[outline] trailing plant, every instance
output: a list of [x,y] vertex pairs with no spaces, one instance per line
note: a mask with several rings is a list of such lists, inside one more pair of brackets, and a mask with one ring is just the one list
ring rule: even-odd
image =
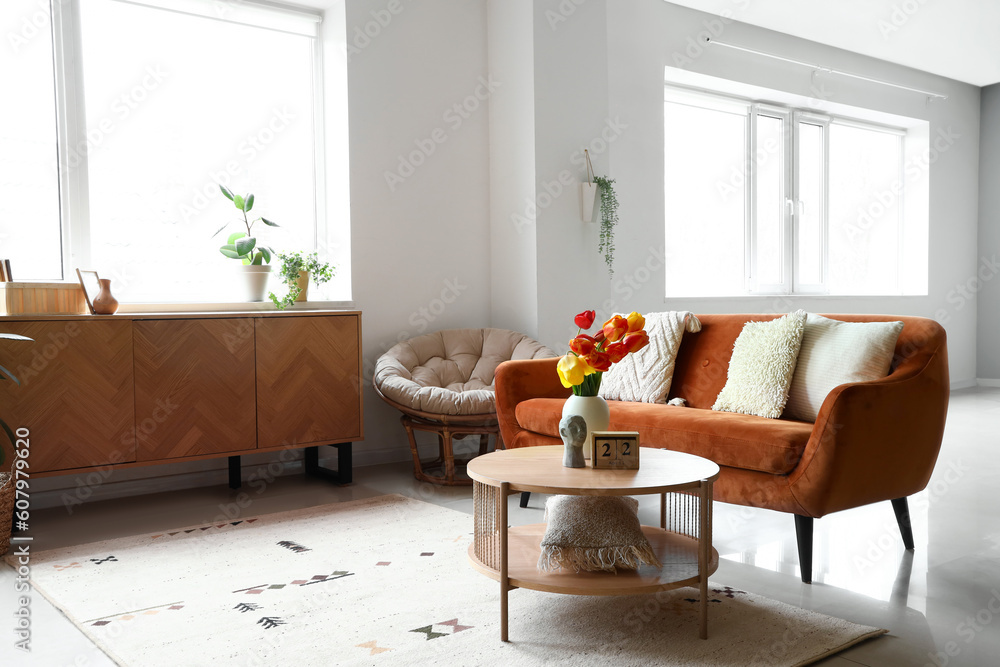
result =
[[[226,244],[220,248],[220,252],[228,258],[241,260],[244,265],[256,265],[269,264],[274,251],[269,247],[258,245],[257,239],[253,234],[252,228],[255,223],[259,221],[270,227],[279,227],[279,225],[265,218],[261,217],[251,221],[247,214],[254,206],[254,194],[247,194],[246,196],[236,195],[220,184],[220,189],[223,195],[232,202],[241,213],[243,218],[242,222],[247,232],[235,232],[229,236]],[[215,237],[231,223],[226,223],[211,236]]]
[[617,211],[619,205],[613,185],[616,180],[594,176],[594,180],[600,188],[601,210],[601,219],[599,251],[604,257],[605,262],[608,266],[609,276],[614,276],[614,232],[619,220]]
[[335,268],[328,263],[318,261],[318,252],[311,252],[305,255],[301,252],[296,251],[288,253],[278,253],[278,257],[283,261],[279,273],[281,279],[289,291],[281,298],[277,297],[274,292],[269,292],[269,298],[280,311],[293,304],[301,292],[298,282],[300,272],[308,272],[312,281],[318,285],[328,282],[333,277]]
[[[12,450],[16,449],[16,437],[13,431],[7,423],[2,419],[0,419],[0,427],[6,435],[11,444]],[[19,379],[5,367],[0,364],[0,380],[5,380],[9,379],[20,385]],[[21,335],[6,333],[0,333],[0,339],[23,341],[33,341],[33,339]],[[4,446],[0,445],[0,471],[2,471],[5,460]],[[0,480],[0,486],[2,486],[2,480]],[[12,470],[14,461],[12,460]],[[4,520],[1,516],[0,520]]]

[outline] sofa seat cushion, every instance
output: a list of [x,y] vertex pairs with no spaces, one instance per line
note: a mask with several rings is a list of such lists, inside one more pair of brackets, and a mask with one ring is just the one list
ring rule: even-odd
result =
[[[777,474],[787,474],[795,468],[812,433],[813,424],[785,419],[775,419],[703,409],[630,402],[608,401],[610,409],[610,430],[639,431],[641,445],[685,452],[704,457],[720,465]],[[527,430],[558,438],[558,425],[565,399],[537,398],[519,402],[515,412],[518,424]]]

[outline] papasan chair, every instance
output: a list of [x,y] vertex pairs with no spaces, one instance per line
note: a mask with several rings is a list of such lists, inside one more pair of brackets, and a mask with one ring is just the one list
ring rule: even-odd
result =
[[[406,431],[414,461],[414,476],[419,480],[442,485],[471,485],[468,476],[456,476],[456,468],[467,465],[468,460],[455,460],[452,438],[480,434],[479,455],[487,453],[490,433],[496,436],[495,450],[503,448],[495,410],[494,379],[497,366],[504,361],[551,357],[556,355],[550,349],[523,334],[503,329],[486,328],[445,330],[419,336],[395,345],[378,359],[373,380],[375,390],[388,404],[402,412],[401,421]],[[421,461],[413,430],[433,432],[438,435],[439,453],[435,460]],[[424,469],[441,472],[431,476]]]

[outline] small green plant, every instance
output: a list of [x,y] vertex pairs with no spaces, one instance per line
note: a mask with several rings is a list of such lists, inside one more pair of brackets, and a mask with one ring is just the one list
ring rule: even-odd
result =
[[[13,431],[3,419],[0,419],[0,427],[6,435],[10,442],[12,448],[16,448],[16,437]],[[4,380],[9,379],[20,385],[18,378],[4,366],[0,365],[0,380]],[[23,341],[33,341],[33,339],[21,335],[6,333],[0,333],[0,339]],[[5,454],[3,446],[0,444],[0,470],[5,462]],[[4,520],[1,516],[0,520]]]
[[608,266],[609,276],[614,276],[614,232],[619,220],[617,211],[619,205],[613,185],[616,180],[594,176],[594,181],[600,188],[601,210],[601,221],[599,251],[604,257],[605,262]]
[[[243,196],[234,194],[224,186],[220,185],[220,190],[225,197],[233,202],[235,206],[242,214],[246,232],[235,232],[229,236],[226,244],[220,248],[220,252],[228,258],[241,260],[244,265],[256,265],[269,264],[274,253],[272,249],[258,244],[252,230],[254,224],[259,221],[270,227],[279,227],[279,225],[265,218],[261,217],[251,221],[247,214],[254,206],[254,194]],[[226,223],[212,235],[214,237],[224,230],[230,223]]]
[[288,290],[284,297],[279,298],[272,291],[268,295],[276,307],[281,310],[292,305],[301,292],[298,283],[300,272],[309,272],[311,280],[318,285],[327,282],[333,277],[335,269],[328,263],[320,263],[317,252],[311,252],[305,255],[301,252],[296,251],[288,253],[277,253],[282,262],[279,274]]

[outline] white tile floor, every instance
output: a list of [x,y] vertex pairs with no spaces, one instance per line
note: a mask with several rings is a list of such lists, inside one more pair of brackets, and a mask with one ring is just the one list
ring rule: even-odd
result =
[[[1000,458],[1000,389],[970,389],[953,393],[944,445],[929,489],[910,499],[916,551],[904,551],[889,502],[831,515],[815,522],[814,584],[800,583],[792,517],[787,515],[717,503],[714,542],[724,560],[713,580],[804,608],[891,630],[889,636],[857,646],[821,663],[826,666],[868,665],[872,667],[903,665],[1000,666]],[[235,494],[222,484],[213,487],[82,505],[70,516],[61,508],[33,513],[34,550],[45,549],[214,521]],[[321,480],[293,476],[278,479],[260,493],[245,486],[254,499],[243,517],[383,494],[400,493],[468,513],[472,512],[471,489],[438,487],[417,483],[404,463],[355,469],[355,484],[341,489]],[[12,631],[0,628],[0,665],[23,665],[88,667],[113,664],[46,601],[35,593],[32,603],[33,652],[28,656],[13,649]],[[14,624],[14,573],[0,566],[0,620],[0,625]],[[534,497],[529,508],[520,509],[511,497],[511,523],[540,522],[540,498]],[[654,498],[646,498],[640,512],[645,523],[658,521]]]

